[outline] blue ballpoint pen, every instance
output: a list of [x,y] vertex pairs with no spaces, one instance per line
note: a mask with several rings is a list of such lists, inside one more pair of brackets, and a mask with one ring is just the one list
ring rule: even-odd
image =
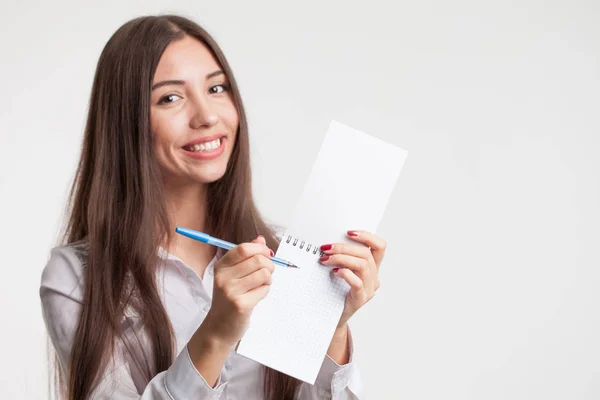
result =
[[[238,245],[211,236],[205,233],[191,229],[185,228],[176,227],[176,232],[187,237],[212,245],[226,250],[230,250]],[[281,266],[295,268],[300,268],[294,264],[290,262],[277,257],[269,257],[273,262]]]

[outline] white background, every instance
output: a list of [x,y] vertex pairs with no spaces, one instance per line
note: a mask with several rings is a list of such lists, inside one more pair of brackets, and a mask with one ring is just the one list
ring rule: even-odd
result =
[[[42,399],[46,397],[46,338],[38,296],[40,274],[57,237],[66,196],[76,167],[94,70],[103,45],[121,24],[139,15],[174,12],[184,14],[207,28],[221,45],[237,77],[249,114],[256,200],[266,217],[286,224],[303,187],[331,118],[405,148],[410,153],[378,232],[390,245],[381,270],[382,287],[374,299],[353,318],[356,357],[371,399],[598,399],[600,395],[600,290],[595,290],[600,284],[600,158],[600,3],[596,1],[442,1],[387,2],[303,1],[294,5],[283,2],[172,1],[48,2],[2,1],[0,16],[1,32],[0,160],[2,275],[0,286],[2,326],[0,345],[0,399]],[[359,159],[347,171],[361,167]]]

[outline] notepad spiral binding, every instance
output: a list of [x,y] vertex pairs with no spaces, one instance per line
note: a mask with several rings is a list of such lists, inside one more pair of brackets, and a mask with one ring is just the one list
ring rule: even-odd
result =
[[296,247],[298,243],[299,240],[301,244],[297,247],[300,249],[304,249],[305,245],[306,245],[306,249],[305,250],[306,252],[310,252],[312,247],[312,253],[316,255],[318,251],[320,256],[324,256],[326,254],[325,253],[321,251],[319,246],[315,246],[311,244],[306,244],[305,242],[304,240],[300,240],[299,238],[293,237],[290,235],[288,235],[286,241],[289,244],[293,239],[293,241],[292,245]]

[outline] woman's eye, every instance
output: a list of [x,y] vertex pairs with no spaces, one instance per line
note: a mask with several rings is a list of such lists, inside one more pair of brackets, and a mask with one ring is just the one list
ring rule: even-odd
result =
[[[209,91],[209,92],[214,93],[220,93],[227,90],[228,89],[228,85],[224,84],[220,84],[218,85],[212,86]],[[217,91],[212,90],[216,88],[220,88],[222,89],[217,89]]]
[[179,97],[179,96],[174,94],[170,94],[161,98],[161,99],[158,104],[163,104],[167,103],[168,104],[174,102],[172,101],[165,102],[166,99],[174,97]]
[[[229,86],[226,84],[219,84],[211,87],[209,90],[210,93],[218,94],[228,90]],[[175,97],[181,97],[172,93],[161,98],[158,104],[169,104],[175,102],[173,101],[169,101],[168,99]]]

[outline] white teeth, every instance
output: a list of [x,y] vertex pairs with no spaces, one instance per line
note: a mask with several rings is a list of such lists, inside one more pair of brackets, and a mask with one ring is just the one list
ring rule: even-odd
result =
[[193,152],[211,151],[216,149],[220,147],[221,142],[220,138],[206,143],[201,144],[197,144],[190,146],[186,146],[186,149]]

